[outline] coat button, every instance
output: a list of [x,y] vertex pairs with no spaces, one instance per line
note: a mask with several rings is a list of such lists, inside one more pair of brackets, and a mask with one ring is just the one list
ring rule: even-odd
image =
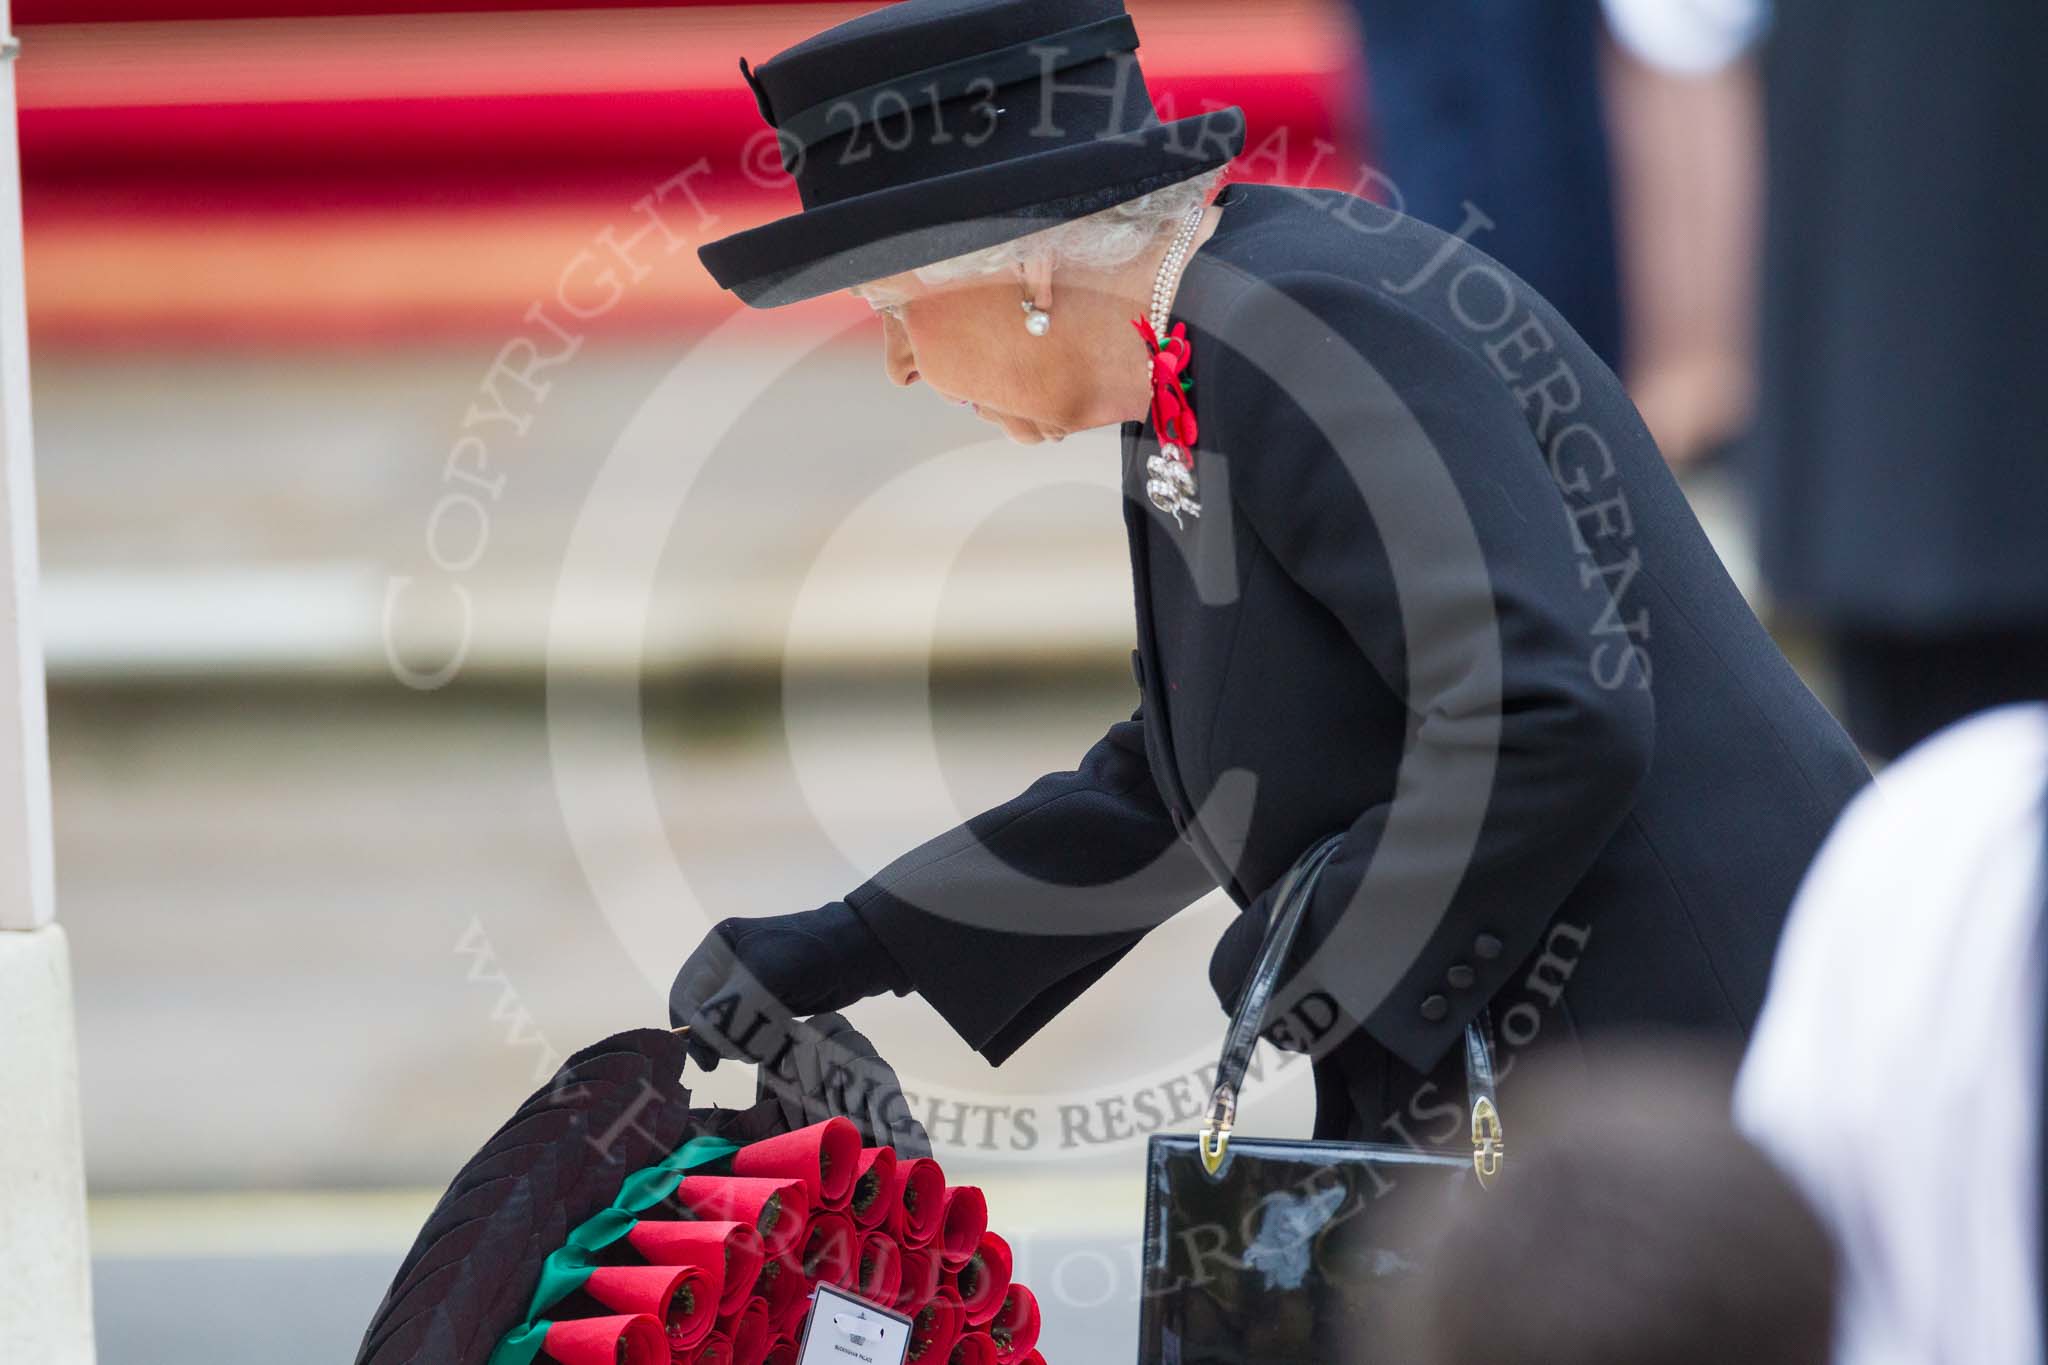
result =
[[1447,970],[1446,981],[1453,989],[1462,990],[1469,989],[1475,984],[1476,974],[1473,968],[1464,964],[1455,964]]
[[1479,959],[1489,961],[1497,959],[1503,950],[1503,945],[1500,939],[1490,934],[1482,934],[1475,938],[1473,952]]
[[1135,649],[1131,650],[1131,664],[1133,677],[1138,686],[1142,689],[1144,682],[1142,659],[1140,650]]
[[1425,1020],[1433,1023],[1441,1021],[1448,1016],[1449,1004],[1443,995],[1430,995],[1421,1002],[1420,1013]]

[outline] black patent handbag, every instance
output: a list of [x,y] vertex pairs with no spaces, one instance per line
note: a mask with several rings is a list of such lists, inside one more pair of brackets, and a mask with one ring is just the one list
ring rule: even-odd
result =
[[1476,1178],[1483,1186],[1498,1178],[1504,1154],[1488,1016],[1483,1012],[1464,1032],[1472,1155],[1385,1144],[1255,1138],[1232,1133],[1237,1100],[1267,1012],[1318,876],[1341,837],[1332,834],[1299,857],[1276,888],[1271,924],[1224,1042],[1207,1119],[1197,1134],[1154,1134],[1147,1147],[1148,1186],[1141,1283],[1139,1365],[1397,1365],[1386,1325],[1421,1268],[1417,1208]]

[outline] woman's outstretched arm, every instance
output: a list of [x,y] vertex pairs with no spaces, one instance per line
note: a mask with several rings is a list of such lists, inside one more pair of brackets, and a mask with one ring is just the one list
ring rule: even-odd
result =
[[845,902],[873,930],[919,991],[972,1047],[999,1064],[1113,966],[1145,933],[1215,887],[1214,880],[1176,831],[1148,767],[1142,706],[1090,748],[1075,769],[1044,775],[1018,796],[905,853],[846,896]]
[[868,995],[916,990],[968,1043],[994,1064],[1004,1060],[1104,973],[1149,930],[1215,887],[1213,878],[1178,836],[1146,760],[1142,707],[1089,748],[1075,769],[1043,775],[1021,794],[904,853],[838,901],[798,915],[723,921],[680,973],[670,1003],[675,1023],[692,1023],[713,1047],[720,1032],[737,1042],[758,1010],[747,999],[750,987],[763,990],[794,1014],[840,1008]]

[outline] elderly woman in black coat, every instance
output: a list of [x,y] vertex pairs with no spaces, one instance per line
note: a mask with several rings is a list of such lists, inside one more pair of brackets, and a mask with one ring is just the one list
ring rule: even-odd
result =
[[746,73],[802,193],[804,212],[702,247],[713,276],[756,307],[852,288],[883,313],[888,377],[963,404],[1025,444],[1119,422],[1136,616],[1138,706],[1067,770],[907,852],[839,900],[806,912],[722,921],[679,973],[670,1006],[702,1057],[772,1055],[776,1020],[915,990],[990,1063],[1001,1063],[1160,922],[1218,885],[1243,908],[1211,960],[1213,988],[1232,1003],[1265,929],[1273,887],[1298,854],[1327,833],[1343,837],[1317,885],[1295,964],[1299,1007],[1272,1035],[1316,1055],[1317,1136],[1445,1141],[1426,1086],[1455,1085],[1461,1032],[1487,1005],[1506,1045],[1663,1025],[1741,1038],[1757,1013],[1782,915],[1812,852],[1867,773],[1854,748],[1776,649],[1725,573],[1617,380],[1540,296],[1468,242],[1343,192],[1218,181],[1245,136],[1236,108],[1162,122],[1147,97],[1120,0],[903,0],[825,32]]

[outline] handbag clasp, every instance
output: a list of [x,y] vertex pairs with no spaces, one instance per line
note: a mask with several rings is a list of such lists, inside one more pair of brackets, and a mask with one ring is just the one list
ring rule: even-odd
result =
[[1222,1166],[1235,1116],[1235,1090],[1229,1083],[1218,1084],[1212,1095],[1209,1113],[1198,1135],[1198,1150],[1207,1174],[1215,1176]]
[[1474,1168],[1482,1188],[1489,1188],[1501,1169],[1505,1154],[1504,1133],[1498,1112],[1491,1098],[1482,1094],[1473,1102],[1471,1126]]

